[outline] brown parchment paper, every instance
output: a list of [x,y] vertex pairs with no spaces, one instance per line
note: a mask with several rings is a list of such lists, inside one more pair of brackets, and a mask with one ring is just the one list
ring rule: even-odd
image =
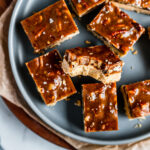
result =
[[0,62],[0,95],[8,100],[12,103],[20,107],[30,116],[35,120],[45,127],[50,131],[51,131],[63,139],[70,144],[75,148],[81,150],[150,150],[150,139],[147,139],[136,143],[126,144],[127,145],[106,146],[94,145],[78,141],[70,138],[59,133],[53,129],[41,120],[40,119],[30,108],[25,101],[19,92],[12,73],[9,60],[8,51],[8,32],[10,20],[14,6],[15,6],[16,0],[13,0],[9,7],[6,10],[0,17],[0,57],[1,55]]

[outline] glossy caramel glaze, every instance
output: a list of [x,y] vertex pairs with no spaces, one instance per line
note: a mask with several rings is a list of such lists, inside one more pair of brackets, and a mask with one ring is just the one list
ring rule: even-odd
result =
[[132,118],[142,117],[146,116],[150,114],[150,80],[145,80],[147,81],[143,81],[127,85],[124,86],[124,91],[127,97],[127,101],[130,112],[129,112]]
[[62,62],[60,55],[57,50],[53,50],[53,51],[34,59],[29,62],[26,63],[26,65],[28,69],[30,74],[35,82],[37,86],[37,88],[46,104],[49,105],[51,105],[55,104],[58,100],[61,100],[77,92],[69,76],[64,73],[61,67],[61,60]]
[[122,3],[131,5],[136,7],[150,10],[150,0],[112,0],[115,1]]
[[64,54],[64,59],[69,63],[70,67],[73,67],[74,62],[78,64],[79,65],[91,65],[98,69],[101,69],[104,74],[117,72],[121,72],[122,70],[123,63],[117,55],[112,52],[109,48],[103,45],[99,46],[95,46],[83,48],[79,47],[67,50],[66,51],[65,56]]
[[71,0],[72,3],[74,8],[75,8],[76,12],[79,16],[83,16],[81,15],[85,14],[90,10],[98,5],[102,4],[105,0]]
[[106,84],[105,85],[101,83],[96,83],[94,84],[86,84],[82,85],[83,89],[83,95],[84,113],[84,126],[85,132],[108,131],[117,130],[118,130],[118,121],[117,102],[116,87],[116,83]]
[[116,48],[123,54],[125,54],[131,49],[134,44],[145,30],[144,28],[132,19],[125,13],[120,9],[109,2],[110,3],[106,3],[106,4],[99,13],[89,25],[89,28],[94,32],[95,32],[106,39],[106,40]]
[[30,17],[22,21],[21,23],[24,29],[34,48],[35,52],[40,52],[40,50],[47,49],[45,48],[51,47],[60,43],[59,41],[63,40],[66,37],[74,33],[78,32],[78,29],[70,13],[64,0],[61,0],[57,2],[44,9]]

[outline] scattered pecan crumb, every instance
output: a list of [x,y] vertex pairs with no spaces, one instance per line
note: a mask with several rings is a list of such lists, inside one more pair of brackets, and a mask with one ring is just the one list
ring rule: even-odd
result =
[[87,44],[91,44],[91,41],[86,40],[85,43]]
[[44,54],[45,52],[45,50],[41,50],[38,52],[32,52],[35,54]]
[[131,53],[134,55],[138,54],[138,51],[136,50]]
[[81,102],[82,101],[78,100],[73,104],[76,106],[80,107],[81,106]]
[[73,18],[77,16],[73,13],[71,13],[71,14]]
[[69,98],[64,99],[67,101],[68,101],[71,99]]
[[136,124],[134,128],[141,128],[143,126],[141,125],[143,124],[139,123],[137,124]]
[[134,48],[132,46],[131,51],[134,51]]

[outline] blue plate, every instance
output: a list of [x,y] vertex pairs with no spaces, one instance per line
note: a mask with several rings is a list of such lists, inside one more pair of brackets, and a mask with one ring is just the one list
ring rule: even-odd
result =
[[[143,121],[142,122],[142,128],[134,128],[138,121],[138,120],[129,121],[124,111],[123,107],[123,99],[118,89],[119,118],[119,131],[89,133],[85,133],[83,129],[83,120],[82,107],[78,107],[74,105],[74,104],[77,99],[81,99],[81,95],[79,94],[72,96],[70,101],[63,101],[59,102],[53,107],[47,107],[44,103],[36,89],[35,85],[26,68],[25,63],[26,62],[40,55],[38,55],[33,53],[33,49],[21,26],[20,21],[38,11],[55,2],[55,0],[18,0],[13,13],[10,26],[9,33],[9,52],[12,69],[15,79],[20,90],[26,101],[37,115],[45,122],[50,126],[59,132],[72,138],[82,141],[94,144],[122,144],[126,143],[133,142],[146,138],[150,136],[150,117]],[[150,77],[150,60],[149,58],[150,54],[148,36],[146,32],[135,45],[135,49],[138,50],[138,55],[133,55],[130,51],[127,56],[122,59],[125,63],[123,70],[121,81],[120,80],[117,84],[119,90],[120,85],[134,82],[147,79]],[[75,20],[80,30],[80,34],[56,47],[60,52],[63,56],[65,49],[81,46],[87,46],[84,41],[87,40],[91,41],[93,45],[103,44],[101,41],[94,37],[91,33],[86,30],[86,24],[90,22],[98,12],[100,8],[92,12],[88,15],[84,17],[79,21],[76,16]],[[134,19],[145,27],[147,28],[150,23],[150,16],[136,13],[134,12],[125,11]],[[91,83],[96,81],[88,77],[81,77],[83,78],[74,77],[73,81],[77,89],[81,92],[81,83]],[[53,49],[48,49],[47,52],[51,50]],[[68,5],[70,10],[72,11],[69,5]]]

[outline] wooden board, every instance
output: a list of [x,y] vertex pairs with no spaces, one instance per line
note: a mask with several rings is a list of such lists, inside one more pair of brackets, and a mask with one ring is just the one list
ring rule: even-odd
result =
[[[72,146],[62,139],[53,133],[48,130],[40,124],[34,120],[29,116],[20,108],[11,103],[5,99],[3,98],[4,101],[10,110],[12,112],[13,112],[16,117],[25,125],[34,132],[45,139],[59,146],[69,149],[75,149]],[[12,0],[0,0],[0,15],[2,14],[9,5],[11,1]]]

